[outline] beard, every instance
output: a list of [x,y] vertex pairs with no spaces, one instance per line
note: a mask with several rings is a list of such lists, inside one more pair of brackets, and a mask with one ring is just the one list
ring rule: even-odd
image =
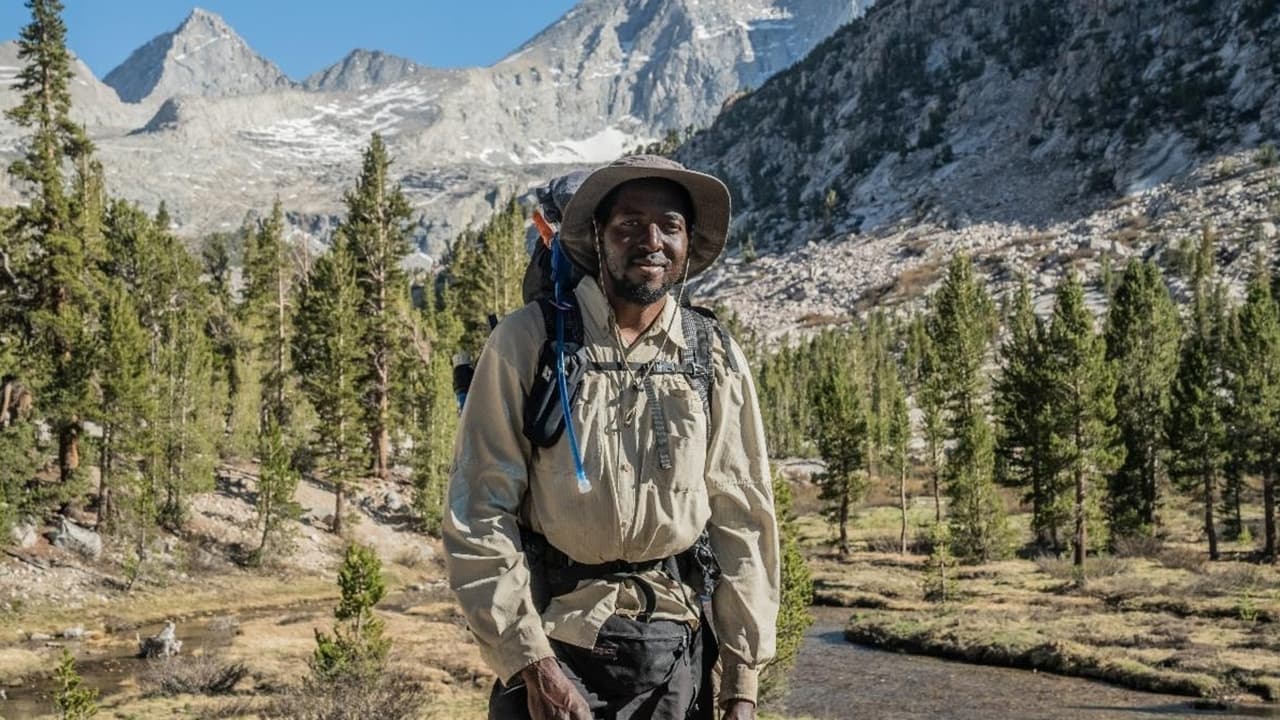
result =
[[626,270],[634,260],[620,262],[617,258],[610,257],[606,259],[606,270],[609,274],[613,291],[623,300],[636,305],[647,306],[659,301],[674,287],[676,281],[671,275],[671,264],[666,268],[660,280],[648,282],[635,282],[627,277]]

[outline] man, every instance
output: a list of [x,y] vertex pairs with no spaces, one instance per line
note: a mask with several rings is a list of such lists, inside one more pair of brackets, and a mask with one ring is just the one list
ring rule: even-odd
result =
[[[587,367],[570,393],[572,423],[553,444],[540,448],[526,437],[524,405],[540,373],[539,355],[548,337],[547,309],[534,302],[499,323],[481,355],[461,420],[444,533],[449,578],[485,660],[500,678],[490,702],[490,717],[546,719],[712,718],[710,669],[718,653],[721,666],[718,700],[725,719],[754,719],[758,673],[773,656],[779,589],[778,535],[762,423],[752,379],[741,351],[724,333],[689,332],[698,325],[670,290],[707,269],[724,249],[729,221],[729,193],[721,181],[657,156],[626,157],[589,175],[564,209],[560,235],[565,252],[587,274],[574,291]],[[704,528],[721,574],[711,596],[710,626],[699,597],[707,588],[690,559]],[[709,378],[680,371],[700,340],[710,344]],[[585,470],[586,484],[575,481],[578,466]]]

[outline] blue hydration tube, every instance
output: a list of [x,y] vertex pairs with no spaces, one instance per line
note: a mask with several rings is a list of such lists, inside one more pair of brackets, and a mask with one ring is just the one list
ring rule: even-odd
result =
[[556,313],[556,363],[558,390],[565,424],[565,428],[574,462],[577,487],[580,494],[591,492],[592,486],[586,475],[572,418],[570,400],[568,393],[564,360],[564,313],[570,306],[562,297],[564,284],[563,279],[570,269],[566,266],[570,261],[564,253],[558,233],[552,240],[552,274],[554,285]]

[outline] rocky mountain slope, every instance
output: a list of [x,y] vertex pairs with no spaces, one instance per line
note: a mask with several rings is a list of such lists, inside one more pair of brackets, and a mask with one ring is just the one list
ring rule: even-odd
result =
[[710,274],[703,287],[773,334],[798,325],[842,319],[879,300],[914,297],[931,284],[950,251],[971,251],[1006,288],[1019,273],[1029,273],[1044,290],[1073,264],[1096,274],[1099,254],[1151,255],[1171,262],[1177,242],[1208,225],[1222,237],[1220,255],[1229,275],[1240,276],[1274,234],[1280,191],[1268,146],[1280,143],[1280,4],[1270,0],[1103,0],[1066,4],[1042,0],[886,0],[823,43],[805,60],[738,101],[680,151],[680,159],[724,176],[736,193],[735,237],[773,254]]
[[217,96],[258,94],[291,87],[295,85],[275,64],[259,55],[216,14],[197,8],[174,31],[161,34],[136,50],[120,65],[106,75],[103,82],[116,90],[121,100],[130,103],[139,103],[186,95]]
[[[487,216],[499,200],[567,167],[604,162],[671,129],[710,123],[726,98],[803,58],[814,45],[865,9],[871,0],[586,0],[495,66],[451,71],[424,70],[408,73],[406,65],[355,55],[310,82],[314,92],[286,81],[212,14],[196,11],[179,29],[148,44],[108,76],[130,109],[147,108],[152,112],[129,128],[90,126],[113,191],[152,208],[164,199],[184,235],[236,228],[247,211],[264,209],[279,194],[295,226],[323,237],[341,212],[341,195],[354,181],[359,155],[373,131],[386,136],[398,174],[421,217],[419,233],[425,247],[435,250],[462,228]],[[0,123],[0,139],[14,136],[14,128]],[[11,93],[0,92],[0,105],[17,102]]]

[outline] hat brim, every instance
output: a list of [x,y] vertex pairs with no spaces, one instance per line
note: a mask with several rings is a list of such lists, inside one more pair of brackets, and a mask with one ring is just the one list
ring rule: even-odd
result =
[[670,180],[680,185],[688,192],[694,208],[695,219],[690,237],[688,277],[692,278],[709,268],[724,250],[731,214],[731,196],[725,184],[711,175],[683,169],[656,167],[611,165],[596,170],[586,179],[565,208],[560,233],[561,243],[572,260],[594,276],[599,267],[594,234],[594,213],[601,200],[621,184],[634,180],[657,178]]

